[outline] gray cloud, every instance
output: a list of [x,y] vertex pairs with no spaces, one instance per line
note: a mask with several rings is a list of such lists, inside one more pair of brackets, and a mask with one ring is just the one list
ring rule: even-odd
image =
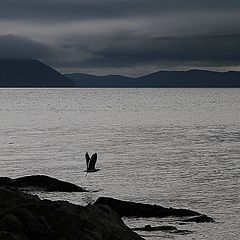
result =
[[239,13],[240,7],[240,0],[201,0],[115,0],[44,0],[40,1],[30,0],[21,1],[17,0],[0,0],[0,58],[37,58],[62,71],[91,71],[111,73],[111,69],[118,72],[122,69],[122,73],[128,69],[128,73],[134,75],[140,68],[149,73],[152,69],[188,67],[192,66],[201,67],[214,67],[219,66],[227,69],[233,66],[240,66],[240,29],[239,25],[240,17]]
[[8,35],[4,35],[0,36],[0,57],[3,58],[28,58],[49,59],[54,58],[58,56],[59,56],[59,54],[58,50],[51,46],[25,37],[17,36],[10,34]]
[[32,58],[39,59],[57,68],[66,71],[78,68],[82,70],[91,68],[96,69],[111,69],[121,68],[123,69],[132,67],[135,72],[137,67],[146,67],[150,69],[164,66],[172,67],[183,66],[226,66],[235,66],[239,64],[240,60],[240,35],[222,35],[222,34],[203,36],[177,37],[166,37],[162,38],[156,37],[145,37],[140,39],[133,35],[123,34],[116,36],[111,36],[107,39],[100,38],[85,42],[76,41],[76,44],[67,44],[56,46],[39,42],[23,37],[11,35],[0,36],[0,48],[1,58]]
[[[98,58],[84,60],[80,63],[82,67],[88,67],[89,65],[95,67],[110,67],[108,66],[116,67],[139,66],[147,64],[157,64],[161,65],[161,63],[172,65],[176,65],[184,63],[190,65],[197,63],[202,65],[206,64],[216,66],[228,66],[234,64],[238,64],[240,61],[240,35],[214,35],[190,37],[166,38],[132,38],[128,36],[120,37],[111,41],[110,38],[104,46],[100,46],[98,51],[97,46],[93,47],[89,44],[84,46],[79,46],[79,50],[84,48],[84,51],[89,52],[95,56],[102,56]],[[75,47],[76,51],[78,48],[76,45]]]
[[0,35],[0,58],[5,59],[39,59],[56,65],[60,62],[75,62],[75,61],[79,62],[89,59],[93,59],[98,57],[89,51],[85,51],[82,47],[77,48],[73,46],[55,46],[28,38],[20,36],[10,34],[8,35]]
[[240,9],[240,2],[237,0],[230,0],[226,1],[216,0],[159,0],[102,0],[53,0],[49,1],[45,0],[38,1],[34,0],[27,0],[23,1],[15,0],[1,0],[0,15],[0,19],[4,19],[9,20],[9,19],[40,21],[66,21],[89,19],[99,19],[120,18],[132,16],[140,16],[142,17],[148,15],[152,16],[154,15],[184,12],[193,11],[197,12],[200,11],[227,11],[232,10],[236,11]]

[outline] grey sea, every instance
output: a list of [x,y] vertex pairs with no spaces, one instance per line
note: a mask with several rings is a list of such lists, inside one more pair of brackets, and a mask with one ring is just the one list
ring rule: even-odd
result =
[[[44,174],[83,186],[91,191],[87,193],[50,193],[36,192],[40,197],[55,200],[62,199],[81,205],[85,205],[94,201],[100,196],[108,196],[120,199],[153,204],[157,204],[167,207],[187,208],[195,210],[214,218],[217,223],[190,223],[182,225],[180,219],[168,218],[164,219],[124,218],[125,223],[130,227],[142,227],[147,224],[154,226],[165,225],[172,225],[180,229],[192,230],[191,234],[183,235],[160,232],[137,232],[147,240],[166,239],[186,240],[199,239],[240,240],[240,89],[234,89],[0,89],[0,176],[16,177],[35,174]],[[85,162],[84,155],[87,150],[91,154],[97,152],[98,156],[97,168],[102,169],[95,173],[88,174],[85,178]]]

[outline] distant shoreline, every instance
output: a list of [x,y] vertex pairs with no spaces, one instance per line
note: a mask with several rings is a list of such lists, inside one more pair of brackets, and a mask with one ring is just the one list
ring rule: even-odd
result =
[[87,74],[78,73],[66,74],[64,76],[74,81],[77,87],[102,88],[240,88],[240,72],[216,72],[201,70],[190,70],[188,71],[159,71],[154,73],[139,77],[135,78],[118,75],[98,76],[91,75]]
[[37,60],[31,59],[24,59],[6,60],[0,59],[0,88],[240,88],[240,72],[228,71],[230,72],[217,72],[195,69],[187,71],[160,71],[136,78],[119,75],[96,76],[94,75],[79,73],[64,74],[60,73],[51,67]]

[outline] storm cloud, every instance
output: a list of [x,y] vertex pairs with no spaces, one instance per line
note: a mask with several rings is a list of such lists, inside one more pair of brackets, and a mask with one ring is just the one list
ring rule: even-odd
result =
[[24,58],[33,58],[44,59],[53,58],[58,56],[58,51],[52,47],[37,41],[31,39],[25,38],[27,37],[15,36],[10,34],[8,35],[4,35],[0,36],[0,46],[1,58],[6,58],[4,59],[11,58],[19,59]]
[[219,67],[224,70],[235,68],[238,69],[240,64],[240,17],[239,13],[240,7],[240,1],[236,0],[201,0],[130,0],[59,0],[43,1],[29,0],[22,1],[16,0],[0,0],[0,58],[33,58],[41,60],[63,72],[77,71],[103,74],[118,73],[136,75],[154,70],[197,67],[202,68],[212,68]]
[[59,21],[89,19],[109,19],[122,18],[130,16],[135,16],[144,17],[150,15],[150,16],[162,14],[172,14],[190,12],[209,11],[213,12],[218,11],[236,11],[240,9],[240,4],[238,0],[200,0],[132,0],[86,0],[40,0],[42,1],[34,0],[27,0],[23,1],[15,0],[1,0],[0,17],[2,19],[15,19],[19,20],[50,21]]

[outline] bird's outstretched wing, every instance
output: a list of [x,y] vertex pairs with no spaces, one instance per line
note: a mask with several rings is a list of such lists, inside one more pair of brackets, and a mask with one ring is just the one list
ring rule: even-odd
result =
[[90,163],[90,157],[87,151],[85,155],[87,168],[88,170]]
[[88,170],[94,170],[95,168],[95,167],[97,160],[97,153],[94,153],[91,157],[88,167]]

